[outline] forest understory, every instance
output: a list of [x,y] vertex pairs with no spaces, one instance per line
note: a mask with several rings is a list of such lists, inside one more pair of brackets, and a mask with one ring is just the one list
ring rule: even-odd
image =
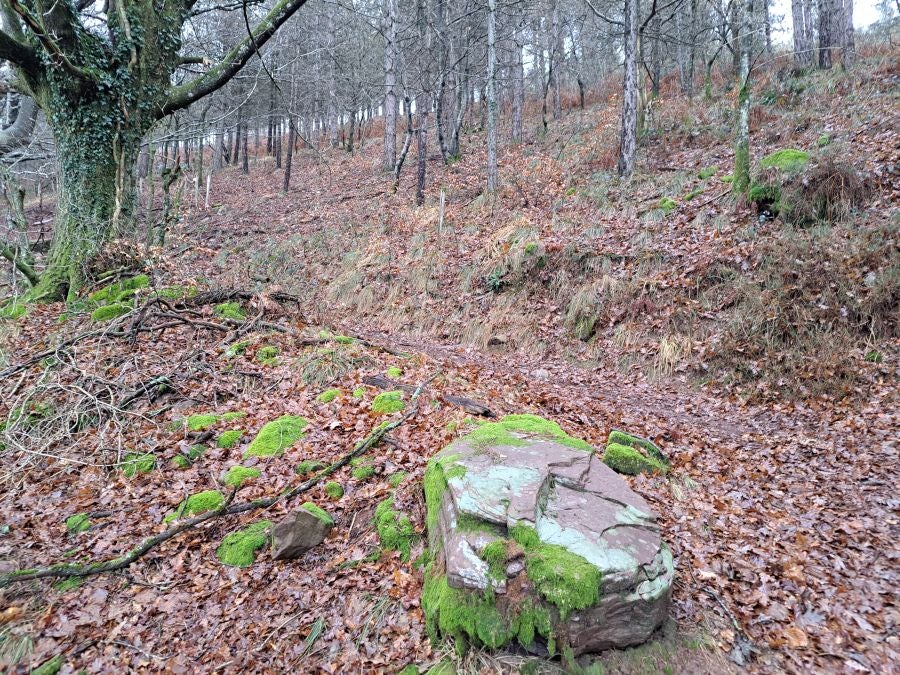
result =
[[[437,151],[429,155],[426,205],[413,206],[411,171],[395,186],[379,168],[379,134],[363,140],[355,152],[301,150],[289,194],[270,158],[257,155],[247,177],[229,168],[214,176],[209,210],[185,193],[183,219],[149,257],[121,242],[107,249],[119,276],[97,281],[91,291],[146,273],[133,306],[106,322],[91,321],[112,292],[76,303],[29,306],[26,315],[3,322],[0,385],[5,460],[0,478],[0,572],[113,559],[166,530],[162,520],[194,493],[217,489],[262,425],[288,414],[306,419],[304,435],[280,456],[243,462],[257,470],[215,514],[112,572],[87,576],[55,575],[0,587],[0,667],[16,674],[60,657],[62,671],[389,672],[453,662],[458,672],[571,672],[597,664],[608,672],[891,672],[897,664],[897,365],[900,349],[900,113],[896,104],[900,70],[895,53],[876,55],[853,71],[800,74],[773,68],[756,82],[751,155],[757,160],[788,148],[810,153],[809,174],[783,186],[784,202],[832,204],[841,209],[831,224],[791,225],[764,200],[737,200],[731,195],[733,100],[675,97],[673,81],[649,110],[636,173],[628,182],[615,177],[619,104],[611,88],[581,111],[573,100],[561,120],[500,154],[500,191],[490,199],[482,195],[483,135],[473,118],[460,160],[445,167]],[[601,447],[611,428],[624,428],[656,441],[673,461],[670,474],[627,479],[656,509],[675,557],[676,578],[671,620],[651,644],[570,662],[472,649],[463,656],[430,642],[419,603],[425,522],[421,480],[428,459],[452,441],[472,417],[529,412],[557,421],[569,434]],[[226,535],[265,518],[274,522],[307,500],[327,508],[337,524],[327,540],[297,561],[274,561],[264,549],[246,569],[222,565],[215,553]],[[376,506],[388,497],[413,522],[410,559],[383,547],[373,522]],[[387,417],[372,410],[373,399],[387,386],[405,391],[406,408]],[[858,178],[859,188],[824,196],[814,191],[835,176]],[[358,455],[314,482],[309,480],[356,450]],[[399,423],[379,436],[383,421]]]

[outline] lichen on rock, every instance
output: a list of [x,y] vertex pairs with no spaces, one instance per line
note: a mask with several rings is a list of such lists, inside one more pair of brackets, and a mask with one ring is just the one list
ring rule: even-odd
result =
[[264,425],[244,452],[244,458],[253,457],[268,457],[281,455],[284,451],[304,436],[304,431],[308,424],[307,420],[299,416],[285,415]]
[[255,523],[249,526],[226,535],[216,550],[216,556],[224,565],[243,568],[250,566],[255,560],[257,551],[265,547],[269,540],[269,533],[272,523],[266,519]]

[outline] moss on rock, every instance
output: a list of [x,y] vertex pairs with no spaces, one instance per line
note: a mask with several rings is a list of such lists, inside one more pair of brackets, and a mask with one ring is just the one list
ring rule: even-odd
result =
[[344,495],[344,491],[342,486],[338,483],[334,481],[328,481],[324,486],[324,491],[327,496],[331,499],[335,500],[340,499]]
[[230,467],[223,480],[226,485],[232,486],[238,488],[246,481],[261,476],[261,471],[255,468],[236,465]]
[[635,448],[613,442],[608,444],[603,454],[602,461],[616,472],[628,475],[636,475],[640,473],[667,473],[667,466],[655,458],[643,454]]
[[246,417],[248,413],[241,411],[231,411],[224,413],[221,417],[221,419],[226,422],[233,422]]
[[13,300],[0,307],[0,319],[16,320],[24,316],[27,312],[27,306],[23,303]]
[[182,454],[178,454],[173,458],[172,462],[177,469],[186,469],[191,467],[192,463],[190,459],[186,456]]
[[221,434],[219,436],[216,442],[216,447],[224,449],[231,449],[237,444],[243,435],[243,431],[238,429],[239,430],[231,430],[225,431]]
[[224,355],[228,359],[232,359],[242,355],[246,352],[247,348],[252,344],[252,340],[245,340],[243,341],[235,342],[229,346]]
[[306,502],[300,506],[302,508],[316,516],[320,520],[327,525],[334,525],[334,520],[324,509],[311,502]]
[[330,403],[336,399],[341,393],[341,390],[336,388],[324,391],[318,395],[316,400],[322,403]]
[[409,561],[412,546],[418,538],[413,526],[408,516],[394,509],[394,497],[390,496],[378,504],[375,511],[374,522],[383,548],[400,552],[403,561]]
[[85,531],[89,529],[91,525],[90,519],[88,513],[78,513],[68,517],[65,521],[66,528],[69,535],[74,535]]
[[698,172],[698,176],[701,180],[705,180],[713,176],[716,172],[718,168],[710,166],[711,167],[704,167]]
[[405,406],[403,399],[404,395],[402,391],[391,391],[378,394],[373,400],[371,406],[371,410],[378,414],[392,414],[403,410]]
[[503,445],[519,446],[528,444],[528,437],[542,438],[588,452],[593,452],[595,448],[585,441],[566,434],[558,424],[535,415],[527,414],[515,414],[506,416],[497,422],[482,423],[477,426],[462,439],[477,447],[487,447]]
[[88,296],[88,300],[93,303],[100,304],[105,304],[122,301],[133,296],[137,290],[148,287],[150,282],[149,276],[143,274],[133,277],[109,284],[94,292]]
[[677,206],[677,202],[670,197],[663,197],[658,203],[656,208],[661,209],[664,213],[668,213],[674,210]]
[[351,475],[356,479],[361,480],[365,480],[371,477],[375,474],[375,469],[373,465],[374,460],[368,456],[364,456],[351,459],[351,466],[354,467],[351,471]]
[[244,453],[244,457],[268,457],[281,455],[285,449],[289,447],[304,436],[304,430],[308,424],[307,420],[299,416],[285,415],[264,425]]
[[127,453],[123,459],[119,466],[126,477],[131,478],[140,473],[150,473],[156,466],[156,459],[154,453]]
[[177,507],[175,511],[167,515],[164,519],[164,523],[169,523],[178,518],[193,516],[217,509],[223,505],[225,501],[224,495],[219,490],[208,490],[191,495]]
[[252,524],[247,527],[228,534],[217,548],[216,553],[217,558],[225,565],[235,567],[248,567],[254,563],[257,551],[265,547],[269,539],[269,533],[272,523],[266,519]]

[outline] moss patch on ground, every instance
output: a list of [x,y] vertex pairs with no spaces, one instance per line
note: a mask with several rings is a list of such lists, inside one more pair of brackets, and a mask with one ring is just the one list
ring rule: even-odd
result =
[[94,292],[88,295],[88,300],[93,303],[102,304],[107,304],[124,300],[132,297],[138,290],[149,286],[150,280],[148,275],[141,274],[109,284]]
[[217,414],[196,414],[188,417],[186,421],[187,427],[192,432],[203,431],[217,424],[220,418]]
[[124,315],[131,311],[133,308],[130,304],[124,303],[113,303],[115,304],[106,305],[99,307],[93,311],[90,316],[93,321],[98,322],[108,321]]
[[262,520],[227,535],[216,550],[216,556],[225,565],[235,567],[249,567],[255,560],[257,551],[265,547],[269,539],[269,531],[273,523],[267,520]]
[[63,663],[63,659],[61,655],[57,655],[45,662],[37,668],[31,671],[31,675],[56,675],[62,667]]
[[0,319],[16,320],[24,316],[28,310],[27,306],[23,303],[14,300],[7,303],[0,307]]
[[316,460],[303,460],[296,466],[295,471],[298,475],[305,475],[325,468],[325,464],[323,462]]
[[352,467],[351,474],[355,479],[361,480],[365,480],[371,477],[375,474],[375,469],[373,465],[374,461],[370,456],[363,456],[352,459],[351,462]]
[[323,403],[330,403],[336,399],[341,393],[341,389],[329,389],[324,391],[317,396],[317,401]]
[[219,508],[225,501],[224,495],[219,490],[208,490],[191,495],[178,506],[175,511],[167,515],[164,519],[164,523],[169,523],[178,518],[184,517],[188,517],[200,514]]
[[131,478],[141,473],[150,473],[156,466],[156,459],[154,454],[150,453],[127,453],[119,466],[125,476]]
[[364,398],[365,394],[365,390],[364,387],[358,387],[352,392],[352,396],[355,398],[360,399]]
[[500,421],[480,424],[462,438],[474,446],[483,448],[502,445],[519,446],[528,444],[529,437],[550,440],[571,447],[593,453],[594,447],[585,441],[566,434],[558,424],[535,415],[527,414],[506,415]]
[[266,345],[259,348],[256,353],[256,360],[263,365],[272,366],[278,365],[280,351],[278,347],[270,345]]
[[327,496],[331,499],[335,500],[340,499],[344,495],[344,491],[342,486],[338,483],[334,481],[328,481],[324,486],[324,491]]
[[234,447],[243,435],[243,430],[229,430],[220,434],[216,442],[216,447],[224,449],[229,449]]
[[69,535],[74,535],[85,531],[89,529],[91,525],[90,519],[88,513],[78,513],[68,517],[65,521],[65,525]]
[[308,424],[307,420],[299,416],[285,415],[264,425],[244,453],[244,458],[253,457],[268,457],[281,455],[285,449],[291,446],[304,435],[304,430]]
[[261,470],[251,467],[237,466],[230,467],[223,480],[226,485],[232,486],[238,488],[246,481],[261,476]]
[[391,391],[378,394],[373,400],[371,406],[371,410],[378,414],[391,414],[403,410],[405,406],[403,399],[404,395],[402,391]]
[[215,306],[214,313],[221,318],[230,319],[238,321],[242,321],[246,320],[246,314],[241,306],[238,302],[226,302]]
[[320,520],[327,525],[334,525],[334,520],[324,509],[311,502],[306,502],[300,507],[316,516]]
[[390,487],[395,488],[399,486],[407,476],[407,473],[403,471],[399,471],[390,475],[387,480]]
[[392,496],[379,503],[375,510],[374,522],[383,548],[400,552],[404,562],[410,559],[412,545],[417,541],[418,537],[408,516],[394,509],[394,497]]
[[797,149],[783,149],[774,152],[764,157],[760,162],[760,169],[776,168],[783,172],[793,172],[803,168],[808,162],[810,157],[808,153]]
[[403,371],[400,367],[392,366],[387,369],[386,373],[388,377],[395,379],[402,377]]

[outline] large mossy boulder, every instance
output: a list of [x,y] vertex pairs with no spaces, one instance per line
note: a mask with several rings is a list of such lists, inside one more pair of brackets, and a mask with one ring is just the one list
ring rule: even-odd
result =
[[577,654],[644,643],[667,616],[674,573],[672,555],[660,536],[658,522],[646,502],[595,455],[591,445],[567,435],[557,424],[531,415],[510,415],[495,423],[483,424],[436,455],[428,464],[425,482],[431,562],[427,565],[422,604],[432,636],[452,636],[459,642],[496,648],[516,640],[534,652],[571,650]]

